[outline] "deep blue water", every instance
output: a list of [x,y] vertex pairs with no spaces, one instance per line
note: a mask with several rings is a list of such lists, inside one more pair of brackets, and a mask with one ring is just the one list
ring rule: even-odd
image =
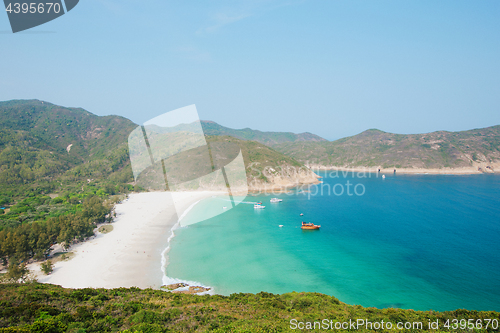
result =
[[[284,201],[277,204],[269,203],[270,195],[248,196],[247,201],[261,200],[267,208],[255,211],[252,204],[244,204],[206,221],[177,230],[169,256],[168,276],[200,282],[214,287],[216,292],[226,294],[237,292],[270,292],[313,291],[332,295],[347,303],[366,306],[411,308],[417,310],[452,310],[458,308],[500,311],[500,175],[451,176],[447,175],[387,175],[385,179],[372,174],[370,178],[359,178],[351,173],[345,177],[340,173],[322,172],[324,185],[311,186],[310,192],[275,195]],[[198,216],[208,209],[228,204],[216,197],[200,202],[188,215],[187,219]],[[303,219],[322,226],[319,231],[301,231],[300,224]],[[336,185],[335,192],[339,194],[343,186],[343,195],[335,195],[331,189]],[[347,194],[346,181],[353,185],[349,187],[351,195]]]

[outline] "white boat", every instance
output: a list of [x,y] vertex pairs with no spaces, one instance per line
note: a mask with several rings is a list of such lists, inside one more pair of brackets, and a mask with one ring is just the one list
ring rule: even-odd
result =
[[385,175],[382,175],[382,178],[385,179],[386,178]]
[[270,202],[273,203],[281,202],[284,200],[277,198],[271,198]]
[[258,204],[254,204],[254,209],[264,209],[265,207],[266,206],[262,206],[259,202]]
[[282,226],[284,225],[279,225],[280,228],[284,227]]
[[227,209],[227,207],[225,206],[223,206],[223,209]]

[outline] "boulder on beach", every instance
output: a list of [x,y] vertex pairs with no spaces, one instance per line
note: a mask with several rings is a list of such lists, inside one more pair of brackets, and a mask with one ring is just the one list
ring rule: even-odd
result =
[[189,289],[187,290],[176,290],[172,291],[173,293],[190,294],[196,294],[201,293],[203,292],[208,291],[212,288],[207,288],[199,286],[189,286]]
[[173,290],[181,288],[188,286],[187,284],[183,283],[174,283],[176,284],[165,285],[161,286],[162,289]]

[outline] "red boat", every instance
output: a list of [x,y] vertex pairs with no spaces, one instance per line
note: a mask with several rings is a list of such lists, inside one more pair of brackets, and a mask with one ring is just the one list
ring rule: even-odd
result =
[[302,222],[302,224],[301,229],[306,230],[317,230],[322,226],[318,225],[315,225],[312,223]]

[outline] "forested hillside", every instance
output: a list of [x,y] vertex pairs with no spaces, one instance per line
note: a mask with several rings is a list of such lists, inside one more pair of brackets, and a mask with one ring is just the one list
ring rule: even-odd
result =
[[[0,102],[0,181],[5,197],[5,187],[12,191],[12,195],[29,192],[42,193],[58,192],[65,187],[65,183],[71,183],[72,187],[81,186],[82,181],[88,183],[87,179],[102,178],[113,175],[120,184],[131,181],[127,147],[127,136],[135,125],[127,119],[117,116],[98,117],[82,109],[65,108],[37,100],[30,101],[18,101]],[[55,184],[54,180],[63,175],[65,176]],[[118,174],[123,168],[125,172]],[[3,197],[4,201],[10,199]]]

